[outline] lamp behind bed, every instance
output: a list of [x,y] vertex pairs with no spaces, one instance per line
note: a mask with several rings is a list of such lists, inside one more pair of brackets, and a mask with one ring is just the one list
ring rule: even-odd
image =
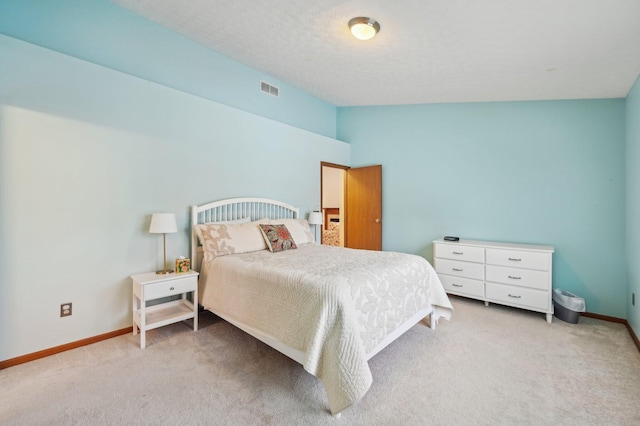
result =
[[322,225],[323,223],[323,214],[318,211],[314,211],[309,214],[309,216],[308,221],[310,225],[313,225],[315,229],[314,228],[315,233],[314,238],[315,236],[317,244],[322,242],[317,238],[317,231],[318,225]]

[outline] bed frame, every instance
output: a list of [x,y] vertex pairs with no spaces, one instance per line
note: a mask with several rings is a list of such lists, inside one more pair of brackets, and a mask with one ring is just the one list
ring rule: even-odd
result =
[[202,248],[199,244],[198,238],[194,226],[197,224],[223,222],[249,218],[253,221],[267,218],[271,219],[298,218],[299,214],[299,208],[294,207],[285,203],[264,198],[256,198],[247,197],[243,198],[232,198],[209,203],[199,206],[191,206],[191,253],[192,269],[200,272],[201,265],[203,254]]
[[[198,224],[215,222],[232,221],[249,217],[252,221],[267,218],[273,219],[298,218],[300,209],[282,202],[263,198],[233,198],[218,201],[198,206],[191,206],[191,247],[192,269],[200,271],[203,255],[202,248],[199,244],[194,226]],[[212,311],[215,314],[292,359],[300,364],[304,364],[306,356],[304,352],[288,346],[261,331],[245,325]],[[367,361],[412,327],[429,316],[429,325],[433,330],[436,322],[432,311],[428,308],[424,308],[389,335],[377,346],[367,354]]]

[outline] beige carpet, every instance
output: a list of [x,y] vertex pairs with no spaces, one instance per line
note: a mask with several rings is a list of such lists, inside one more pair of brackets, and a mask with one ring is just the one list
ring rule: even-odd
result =
[[370,361],[374,382],[366,396],[336,419],[327,412],[325,392],[320,382],[292,361],[209,313],[201,314],[201,329],[195,333],[182,323],[149,332],[147,349],[139,349],[137,336],[127,335],[0,371],[0,423],[12,425],[189,425],[193,424],[230,425],[275,424],[298,425],[465,425],[469,424],[640,425],[640,355],[624,326],[583,317],[576,326],[554,318],[553,324],[546,324],[543,315],[464,299],[451,298],[456,310],[452,321],[442,321],[434,332],[420,323]]

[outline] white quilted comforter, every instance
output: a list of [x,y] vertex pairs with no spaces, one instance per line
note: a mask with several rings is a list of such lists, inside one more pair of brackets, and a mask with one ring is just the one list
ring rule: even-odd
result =
[[436,317],[451,318],[452,306],[434,270],[423,257],[400,253],[356,250],[311,244],[304,244],[293,250],[273,254],[269,250],[218,257],[202,268],[203,277],[206,281],[200,292],[200,302],[208,310],[259,330],[306,354],[304,369],[319,378],[324,385],[332,414],[336,414],[358,401],[369,390],[372,380],[366,356],[385,337],[425,307],[434,307]]

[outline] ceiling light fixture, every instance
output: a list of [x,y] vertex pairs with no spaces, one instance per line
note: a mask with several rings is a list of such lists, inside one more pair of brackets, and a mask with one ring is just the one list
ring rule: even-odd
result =
[[373,19],[366,17],[356,17],[349,21],[348,25],[353,35],[360,40],[368,40],[374,37],[380,30],[380,24]]

